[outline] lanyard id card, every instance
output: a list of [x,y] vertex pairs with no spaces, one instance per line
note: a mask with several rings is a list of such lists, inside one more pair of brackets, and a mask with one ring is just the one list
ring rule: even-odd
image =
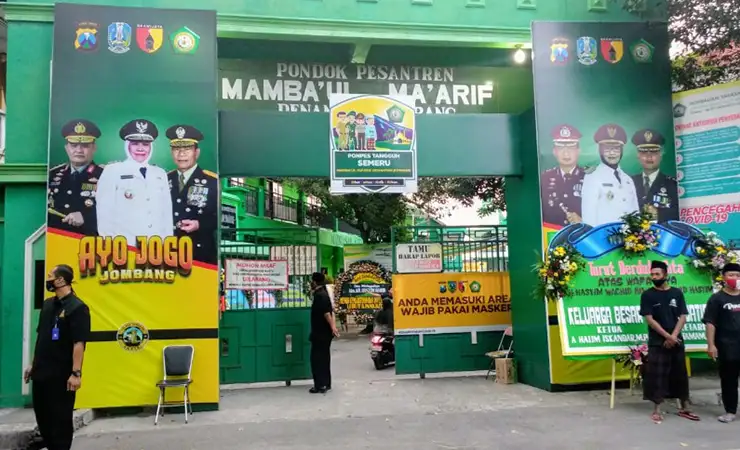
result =
[[58,327],[58,317],[55,321],[54,327],[52,328],[51,337],[52,341],[58,341],[60,337],[60,331]]

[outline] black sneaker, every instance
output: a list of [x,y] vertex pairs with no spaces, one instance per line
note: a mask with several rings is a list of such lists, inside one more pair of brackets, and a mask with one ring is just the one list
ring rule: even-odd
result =
[[313,387],[309,389],[309,393],[314,394],[324,394],[328,391],[327,390],[326,388],[319,388]]

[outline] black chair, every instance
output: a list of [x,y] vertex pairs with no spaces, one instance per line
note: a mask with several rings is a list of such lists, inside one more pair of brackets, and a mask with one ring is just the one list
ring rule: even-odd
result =
[[[189,386],[193,383],[191,377],[194,352],[194,347],[191,345],[179,345],[175,346],[166,346],[163,350],[163,359],[164,379],[155,384],[160,390],[158,405],[154,424],[157,425],[160,414],[164,416],[164,409],[168,407],[176,407],[183,406],[185,417],[185,423],[188,423],[188,413],[192,414],[192,406],[189,396]],[[183,388],[183,402],[166,402],[166,388]]]

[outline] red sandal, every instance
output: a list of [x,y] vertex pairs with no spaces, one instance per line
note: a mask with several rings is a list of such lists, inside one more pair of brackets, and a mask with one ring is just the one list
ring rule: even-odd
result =
[[659,413],[653,413],[651,416],[651,418],[655,424],[661,424],[663,420],[663,416]]

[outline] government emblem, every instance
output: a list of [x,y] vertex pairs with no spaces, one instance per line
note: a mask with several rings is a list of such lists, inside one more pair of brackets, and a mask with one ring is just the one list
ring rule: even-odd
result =
[[550,59],[552,63],[559,64],[564,64],[569,60],[568,41],[561,38],[557,38],[552,41]]
[[132,30],[129,24],[122,22],[113,22],[108,27],[108,47],[111,52],[121,54],[128,52],[130,48],[132,34]]
[[95,51],[98,47],[98,40],[97,36],[98,30],[98,24],[90,22],[82,22],[77,25],[75,41],[74,45],[76,50],[86,52]]
[[124,324],[118,329],[116,337],[119,344],[125,351],[141,351],[149,340],[149,334],[147,329],[141,324],[137,322],[129,322]]
[[192,54],[197,51],[199,44],[200,36],[187,27],[182,27],[170,35],[172,46],[176,53],[185,54]]
[[161,48],[163,41],[163,29],[161,25],[137,25],[136,34],[136,41],[139,48],[143,51],[150,54],[156,52]]
[[597,61],[597,43],[595,39],[591,37],[580,37],[577,41],[577,56],[578,60],[581,64],[588,65],[594,65]]
[[630,48],[631,53],[634,60],[639,63],[648,63],[652,62],[654,51],[654,47],[649,43],[643,39],[633,44]]
[[622,58],[624,54],[624,44],[621,38],[601,38],[601,53],[603,58],[608,62],[612,64],[618,63]]

